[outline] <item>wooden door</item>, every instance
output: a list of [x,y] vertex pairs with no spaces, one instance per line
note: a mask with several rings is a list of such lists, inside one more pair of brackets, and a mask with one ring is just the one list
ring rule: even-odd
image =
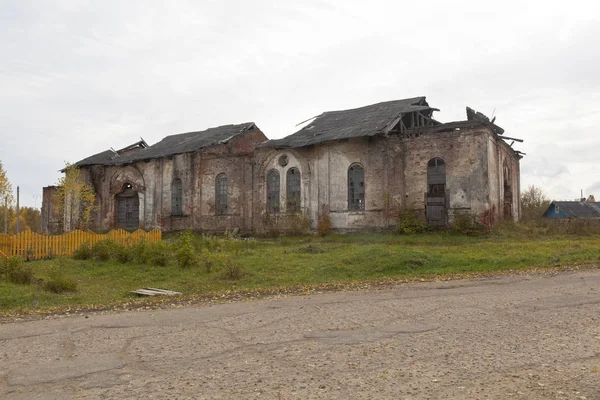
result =
[[116,215],[116,227],[127,230],[135,230],[139,228],[139,198],[138,193],[134,191],[130,186],[121,193],[116,196],[116,206],[117,210]]

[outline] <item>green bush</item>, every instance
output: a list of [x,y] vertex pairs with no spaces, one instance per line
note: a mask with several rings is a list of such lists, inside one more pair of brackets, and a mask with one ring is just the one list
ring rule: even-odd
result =
[[124,264],[133,261],[135,258],[135,245],[134,247],[130,247],[122,246],[117,251],[115,256],[116,260]]
[[167,266],[170,262],[173,257],[172,250],[168,243],[162,241],[158,242],[152,243],[147,246],[147,252],[150,263],[155,265],[162,266]]
[[44,289],[51,292],[61,294],[59,293],[74,292],[77,290],[77,282],[73,279],[65,276],[61,270],[59,266],[54,266],[50,272],[48,280],[44,281],[43,286]]
[[483,235],[486,231],[486,226],[479,221],[476,215],[469,213],[458,213],[454,215],[454,219],[452,227],[452,231],[457,234],[461,235],[474,236],[478,236]]
[[95,259],[101,261],[108,261],[112,259],[117,259],[117,255],[123,246],[110,239],[105,239],[98,242],[91,248],[92,256]]
[[4,277],[5,280],[12,283],[25,285],[33,282],[34,278],[33,272],[31,268],[23,264],[23,258],[16,256],[8,258],[3,258],[1,265],[0,275]]
[[228,255],[224,253],[216,252],[218,253],[206,253],[203,255],[202,262],[205,268],[208,274],[214,270],[218,270],[223,268],[226,264],[229,259]]
[[92,258],[93,256],[92,250],[89,245],[89,243],[85,242],[73,253],[73,258],[77,260],[87,260]]
[[199,258],[195,248],[193,244],[193,232],[190,230],[186,230],[180,234],[176,243],[176,257],[178,265],[183,268],[196,267],[199,263]]
[[397,232],[401,234],[415,234],[424,232],[426,229],[426,225],[424,221],[420,218],[417,211],[411,208],[407,208],[402,212],[398,218],[397,223]]

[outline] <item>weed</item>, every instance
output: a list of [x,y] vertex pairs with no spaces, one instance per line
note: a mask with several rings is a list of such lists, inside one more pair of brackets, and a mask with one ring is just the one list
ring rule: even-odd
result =
[[48,280],[43,282],[43,288],[48,291],[55,293],[75,292],[77,289],[77,282],[73,279],[69,277],[65,276],[60,265],[54,265],[50,271]]
[[92,250],[90,247],[88,242],[84,242],[78,249],[77,248],[73,254],[73,258],[77,260],[87,260],[92,258],[93,256]]
[[483,235],[486,231],[486,226],[480,222],[476,215],[471,213],[458,213],[454,215],[454,219],[452,227],[452,231],[457,234],[461,235],[472,236],[478,236]]
[[244,273],[244,267],[242,263],[232,261],[231,259],[228,259],[225,264],[225,275],[226,279],[231,280],[239,280],[243,277]]
[[416,234],[424,232],[426,228],[425,222],[419,217],[418,213],[415,209],[411,208],[407,208],[402,212],[398,218],[397,229],[398,233],[403,234]]
[[330,233],[331,227],[331,220],[329,214],[329,208],[327,204],[321,204],[320,209],[317,230],[320,236],[325,236]]
[[31,267],[23,265],[23,258],[16,256],[8,258],[2,258],[1,268],[0,275],[3,275],[6,281],[17,284],[26,285],[32,283],[34,279],[33,271]]

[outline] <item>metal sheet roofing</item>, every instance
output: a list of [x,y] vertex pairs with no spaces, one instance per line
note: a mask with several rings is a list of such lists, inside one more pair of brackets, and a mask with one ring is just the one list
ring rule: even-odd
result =
[[[600,202],[593,202],[571,201],[554,201],[551,203],[558,207],[568,218],[600,218]],[[549,212],[547,210],[545,214]]]

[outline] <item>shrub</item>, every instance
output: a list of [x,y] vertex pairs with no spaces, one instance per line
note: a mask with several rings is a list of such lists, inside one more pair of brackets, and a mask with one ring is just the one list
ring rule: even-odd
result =
[[160,241],[155,243],[149,244],[147,247],[147,252],[150,263],[160,266],[167,266],[172,258],[172,252],[170,246],[165,242]]
[[107,261],[111,259],[116,259],[120,249],[123,246],[110,239],[105,239],[98,242],[91,248],[92,256],[94,259],[102,261]]
[[183,268],[187,268],[199,265],[199,259],[196,251],[193,245],[193,234],[190,230],[186,230],[180,234],[176,244],[177,249],[176,254],[176,258],[179,266]]
[[244,268],[243,264],[235,262],[230,259],[228,259],[225,264],[225,275],[226,279],[233,280],[238,280],[242,278],[244,274]]
[[65,276],[61,270],[59,266],[54,266],[50,272],[48,280],[44,281],[43,286],[45,290],[55,293],[75,292],[77,289],[77,282],[73,279]]
[[34,275],[31,268],[23,265],[23,258],[16,256],[8,258],[3,258],[2,261],[0,275],[2,275],[6,281],[17,284],[22,284],[24,285],[32,283],[34,279]]
[[403,210],[403,211],[398,218],[397,232],[401,234],[412,234],[421,233],[425,231],[426,227],[425,223],[419,216],[417,211],[411,208],[408,208]]
[[87,260],[92,258],[93,256],[92,250],[89,245],[89,243],[85,242],[73,253],[73,258],[77,260]]
[[206,253],[202,259],[202,262],[205,268],[208,274],[214,270],[223,268],[229,259],[227,255],[223,253]]
[[[129,251],[129,260],[141,264],[147,264],[150,262],[151,256],[149,248],[149,244],[144,240],[143,240],[126,249]],[[123,254],[122,258],[124,259],[127,257]]]
[[124,264],[133,261],[135,258],[135,245],[134,247],[130,247],[122,246],[117,251],[115,256],[116,260]]
[[485,225],[478,220],[477,216],[471,213],[459,213],[454,215],[454,222],[452,227],[452,231],[457,234],[471,236],[477,236],[481,235],[485,233],[486,229]]
[[290,229],[289,233],[292,235],[303,235],[307,234],[310,230],[311,226],[311,219],[304,215],[299,214],[290,216],[290,220],[289,223]]

